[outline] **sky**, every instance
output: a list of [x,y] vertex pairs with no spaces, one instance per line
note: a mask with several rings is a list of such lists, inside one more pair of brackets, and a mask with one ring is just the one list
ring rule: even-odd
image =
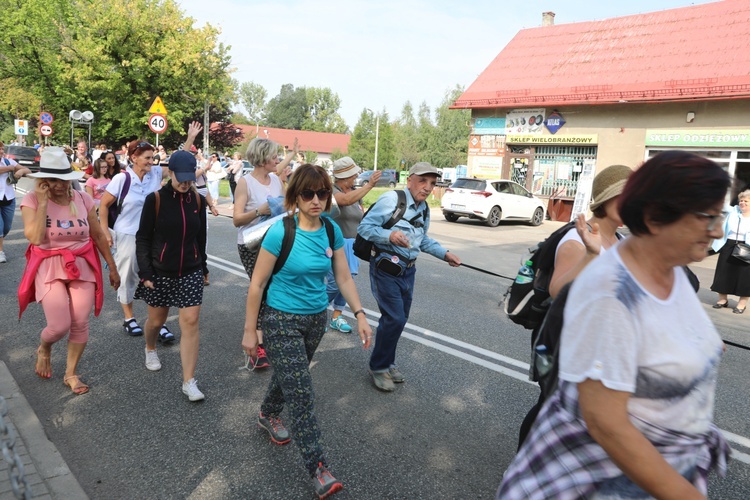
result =
[[378,112],[386,111],[391,121],[399,117],[405,102],[410,102],[416,111],[423,101],[434,111],[457,84],[466,89],[521,29],[541,26],[543,12],[554,11],[556,24],[598,20],[707,3],[714,0],[633,0],[613,2],[598,0],[471,0],[464,2],[447,0],[176,0],[186,15],[193,18],[197,27],[208,23],[221,29],[220,41],[231,46],[233,77],[240,82],[255,82],[267,90],[269,99],[277,95],[282,85],[328,87],[341,98],[340,114],[352,130],[364,108]]

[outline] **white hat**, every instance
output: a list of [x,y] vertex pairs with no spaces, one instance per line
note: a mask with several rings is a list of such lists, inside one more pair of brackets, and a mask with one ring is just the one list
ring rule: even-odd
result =
[[27,174],[27,177],[36,178],[54,178],[62,180],[78,180],[82,178],[85,173],[73,170],[70,162],[62,147],[47,147],[41,152],[40,165],[40,170],[36,173]]
[[360,173],[362,169],[356,165],[352,158],[345,156],[333,162],[333,174],[335,178],[339,179],[343,179],[351,177]]

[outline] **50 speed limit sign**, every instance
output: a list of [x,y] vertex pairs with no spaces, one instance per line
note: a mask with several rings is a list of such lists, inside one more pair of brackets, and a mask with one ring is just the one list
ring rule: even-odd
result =
[[160,114],[152,114],[148,121],[148,125],[151,131],[156,134],[161,134],[165,132],[168,126],[168,123],[166,117]]

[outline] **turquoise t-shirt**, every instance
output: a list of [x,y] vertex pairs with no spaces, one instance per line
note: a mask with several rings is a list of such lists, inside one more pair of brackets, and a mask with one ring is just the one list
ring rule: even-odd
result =
[[[279,272],[274,276],[268,289],[266,302],[270,307],[284,312],[296,314],[315,314],[324,311],[328,306],[325,279],[331,267],[333,251],[342,247],[344,242],[341,230],[335,222],[331,221],[334,229],[334,249],[330,249],[327,233],[324,224],[319,230],[310,232],[297,228],[294,244],[285,264]],[[284,232],[283,219],[270,226],[261,246],[277,257],[280,253]],[[299,222],[295,215],[295,222]]]

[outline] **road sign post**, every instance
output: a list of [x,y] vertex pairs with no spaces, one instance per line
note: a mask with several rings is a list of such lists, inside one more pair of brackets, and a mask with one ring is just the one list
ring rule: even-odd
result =
[[160,114],[153,114],[149,117],[148,124],[151,131],[156,134],[162,134],[167,130],[168,124],[166,117]]

